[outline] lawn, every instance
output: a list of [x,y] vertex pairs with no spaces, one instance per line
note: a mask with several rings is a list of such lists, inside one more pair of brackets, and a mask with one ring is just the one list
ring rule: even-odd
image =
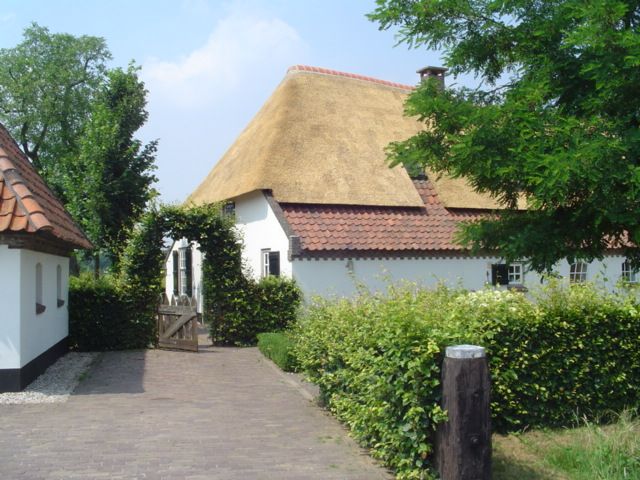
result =
[[494,480],[545,480],[549,479],[572,480],[640,480],[640,420],[624,414],[614,425],[600,426],[584,423],[579,428],[550,431],[536,431],[515,435],[503,436],[497,435],[493,436],[494,448],[493,464]]

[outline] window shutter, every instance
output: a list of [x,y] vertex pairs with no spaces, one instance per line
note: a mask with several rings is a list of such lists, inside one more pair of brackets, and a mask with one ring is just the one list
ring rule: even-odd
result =
[[269,257],[269,275],[276,276],[280,275],[280,251],[273,251],[268,253]]
[[492,285],[508,285],[509,282],[508,277],[508,264],[492,264]]
[[179,293],[179,255],[177,251],[173,251],[173,294],[177,296]]
[[192,297],[192,286],[193,282],[192,275],[192,250],[190,246],[185,250],[186,272],[186,293],[188,297]]

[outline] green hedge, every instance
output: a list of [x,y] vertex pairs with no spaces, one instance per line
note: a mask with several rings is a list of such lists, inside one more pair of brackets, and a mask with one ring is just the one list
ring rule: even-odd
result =
[[282,331],[294,323],[301,300],[301,293],[294,281],[286,278],[269,276],[264,278],[257,282],[251,279],[246,279],[240,289],[227,300],[228,304],[225,312],[212,321],[210,327],[210,336],[215,343],[229,345],[255,345],[257,341],[257,334],[265,332]]
[[629,296],[612,296],[589,285],[565,289],[553,286],[543,290],[534,303],[519,293],[490,290],[470,293],[442,288],[430,291],[407,288],[391,289],[387,295],[363,295],[353,300],[319,301],[310,307],[295,329],[295,353],[301,368],[320,388],[325,401],[332,411],[351,428],[355,437],[372,448],[372,453],[397,471],[398,478],[424,478],[429,467],[435,425],[445,418],[439,406],[442,353],[447,345],[462,343],[480,344],[487,348],[492,378],[492,404],[493,426],[500,431],[535,426],[571,425],[578,414],[594,418],[606,413],[640,405],[640,316],[637,303]]
[[129,290],[121,288],[111,276],[104,276],[96,280],[90,275],[83,275],[79,277],[71,277],[69,287],[69,342],[72,349],[83,351],[97,351],[145,348],[155,342],[155,318],[140,312]]
[[270,332],[266,333],[261,333],[257,335],[259,349],[266,357],[270,359],[285,372],[294,372],[296,369],[296,362],[293,353],[293,342],[288,333],[282,332]]

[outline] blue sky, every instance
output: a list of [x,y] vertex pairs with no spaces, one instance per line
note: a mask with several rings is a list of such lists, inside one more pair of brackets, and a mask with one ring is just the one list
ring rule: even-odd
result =
[[24,28],[34,21],[54,32],[104,37],[113,55],[113,66],[125,66],[132,60],[142,67],[141,75],[149,91],[149,122],[139,134],[143,140],[160,139],[157,161],[158,188],[163,202],[181,202],[197,186],[250,120],[282,79],[288,67],[297,64],[306,64],[356,73],[408,84],[417,83],[416,69],[429,65],[442,65],[439,53],[423,50],[410,50],[403,45],[397,47],[393,32],[381,32],[364,15],[375,8],[374,0],[228,0],[0,0],[0,48],[12,47],[20,42]]

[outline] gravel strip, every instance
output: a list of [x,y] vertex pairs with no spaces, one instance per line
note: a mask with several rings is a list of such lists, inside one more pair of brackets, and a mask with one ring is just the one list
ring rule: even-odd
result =
[[78,384],[83,373],[87,371],[98,354],[93,352],[87,353],[69,352],[52,365],[23,391],[19,392],[0,393],[0,404],[29,404],[52,403],[62,403],[67,401],[69,396]]

